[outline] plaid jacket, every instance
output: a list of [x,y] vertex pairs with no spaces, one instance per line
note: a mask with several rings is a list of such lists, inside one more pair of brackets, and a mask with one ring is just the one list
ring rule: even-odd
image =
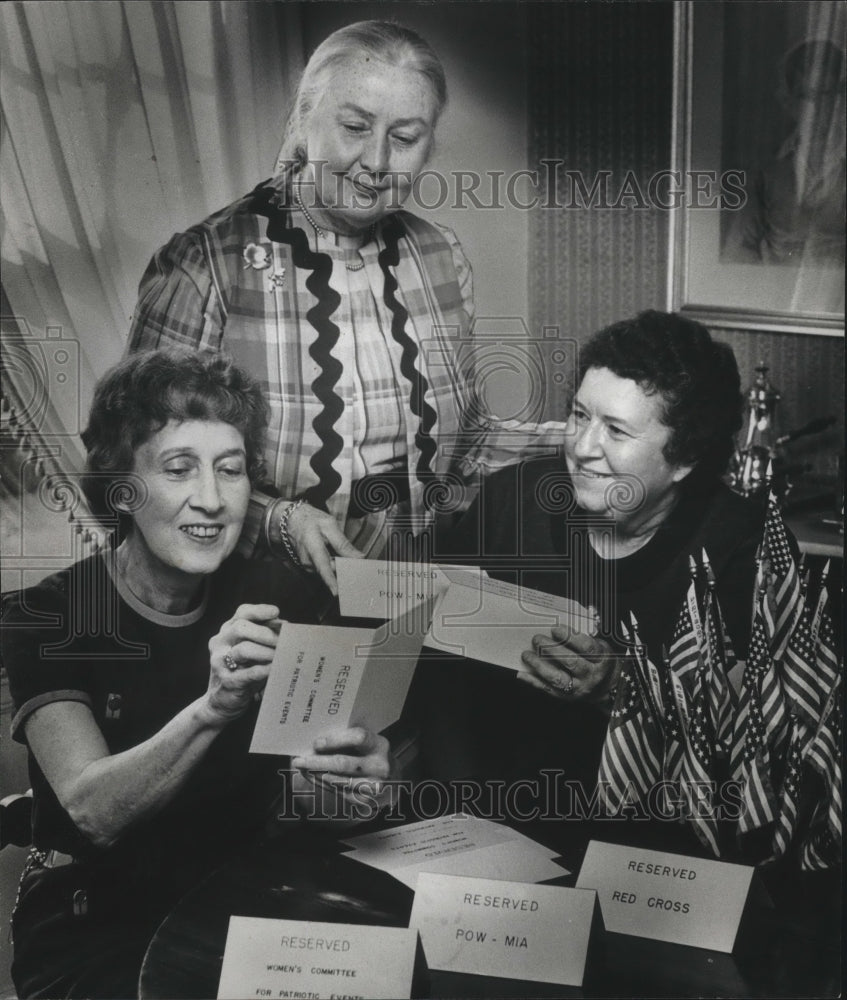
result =
[[[284,498],[304,495],[340,520],[352,542],[367,552],[377,541],[387,518],[384,510],[347,522],[351,480],[353,433],[347,400],[352,387],[332,350],[341,332],[332,320],[341,297],[328,285],[333,263],[329,255],[311,251],[304,231],[291,225],[284,178],[277,178],[183,233],[177,234],[155,255],[143,277],[130,337],[130,351],[169,347],[226,352],[260,382],[270,404],[271,415],[266,457],[269,482]],[[391,334],[402,347],[409,402],[407,426],[410,509],[408,528],[418,531],[429,521],[432,495],[444,487],[445,476],[459,488],[474,463],[469,456],[487,430],[462,424],[470,408],[465,351],[473,317],[472,271],[453,232],[400,211],[377,225],[374,243],[384,275],[384,300],[391,316]],[[242,538],[242,548],[248,551],[256,545],[269,494],[255,491]]]

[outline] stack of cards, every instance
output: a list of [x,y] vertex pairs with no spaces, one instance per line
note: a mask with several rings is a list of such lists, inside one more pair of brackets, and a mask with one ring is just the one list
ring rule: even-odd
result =
[[393,561],[363,560],[338,557],[335,562],[339,589],[340,612],[345,616],[391,619],[405,613],[422,601],[437,600],[430,627],[423,641],[427,647],[456,656],[471,658],[516,671],[526,670],[520,657],[523,651],[531,648],[533,635],[548,632],[555,626],[566,626],[586,633],[596,629],[595,615],[574,601],[492,579],[482,569]]
[[418,875],[423,872],[510,880],[529,883],[541,882],[569,874],[567,870],[553,860],[555,853],[504,825],[466,815],[457,815],[438,818],[387,829],[345,840],[354,849],[345,856],[387,872],[411,888],[416,888]]

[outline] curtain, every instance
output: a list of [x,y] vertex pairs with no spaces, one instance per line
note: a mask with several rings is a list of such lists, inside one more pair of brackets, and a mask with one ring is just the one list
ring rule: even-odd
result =
[[[33,378],[46,380],[41,428],[73,434],[88,408],[94,381],[122,355],[139,279],[153,252],[170,236],[245,193],[273,171],[285,118],[304,59],[298,4],[214,0],[46,0],[0,4],[0,168],[2,172],[2,282],[11,317],[4,316],[5,378],[17,384],[10,397],[27,400]],[[22,360],[21,350],[32,354],[32,363]]]

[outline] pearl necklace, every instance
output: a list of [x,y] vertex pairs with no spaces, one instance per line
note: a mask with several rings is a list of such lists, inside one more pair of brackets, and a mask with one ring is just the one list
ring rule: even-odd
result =
[[[293,186],[292,191],[293,197],[298,207],[318,236],[327,238],[327,233],[316,222],[301,200],[297,188]],[[355,272],[362,270],[366,264],[361,260],[357,263],[349,263],[345,262],[345,266],[348,271]],[[365,243],[369,242],[373,235],[374,229],[373,223],[369,228]]]

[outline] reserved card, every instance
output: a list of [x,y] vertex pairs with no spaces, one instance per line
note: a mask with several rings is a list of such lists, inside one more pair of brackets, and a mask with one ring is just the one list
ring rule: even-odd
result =
[[596,889],[601,907],[607,931],[644,937],[729,953],[733,949],[754,869],[750,867],[711,860],[632,848],[592,841],[587,850],[577,882],[578,887]]
[[437,604],[425,643],[427,647],[503,667],[519,672],[527,670],[521,659],[522,652],[532,648],[532,638],[536,633],[549,634],[552,627],[564,625],[580,631],[594,631],[596,627],[595,617],[575,601],[497,580],[464,571],[461,575],[450,573],[450,584]]
[[424,604],[374,630],[360,628],[283,624],[254,730],[250,751],[254,753],[293,755],[309,753],[316,737],[353,726],[362,726],[378,733],[400,717],[430,620],[431,605]]
[[520,657],[536,633],[549,633],[554,626],[564,625],[583,631],[594,631],[595,617],[576,602],[524,587],[492,579],[481,568],[408,562],[339,558],[335,560],[341,614],[354,617],[393,618],[421,602],[437,599],[431,625],[424,643],[427,647],[454,655],[478,660],[517,671],[525,670]]
[[230,916],[218,995],[219,1000],[242,1000],[246,998],[331,998],[335,997],[410,998],[418,933],[412,929]]
[[447,587],[450,581],[443,568],[434,564],[336,557],[335,561],[340,611],[343,616],[352,617],[391,619],[403,614],[410,608],[439,596]]
[[419,876],[410,922],[419,931],[429,969],[576,986],[582,985],[592,927],[598,913],[596,892],[588,890],[532,885],[516,882],[423,873]]

